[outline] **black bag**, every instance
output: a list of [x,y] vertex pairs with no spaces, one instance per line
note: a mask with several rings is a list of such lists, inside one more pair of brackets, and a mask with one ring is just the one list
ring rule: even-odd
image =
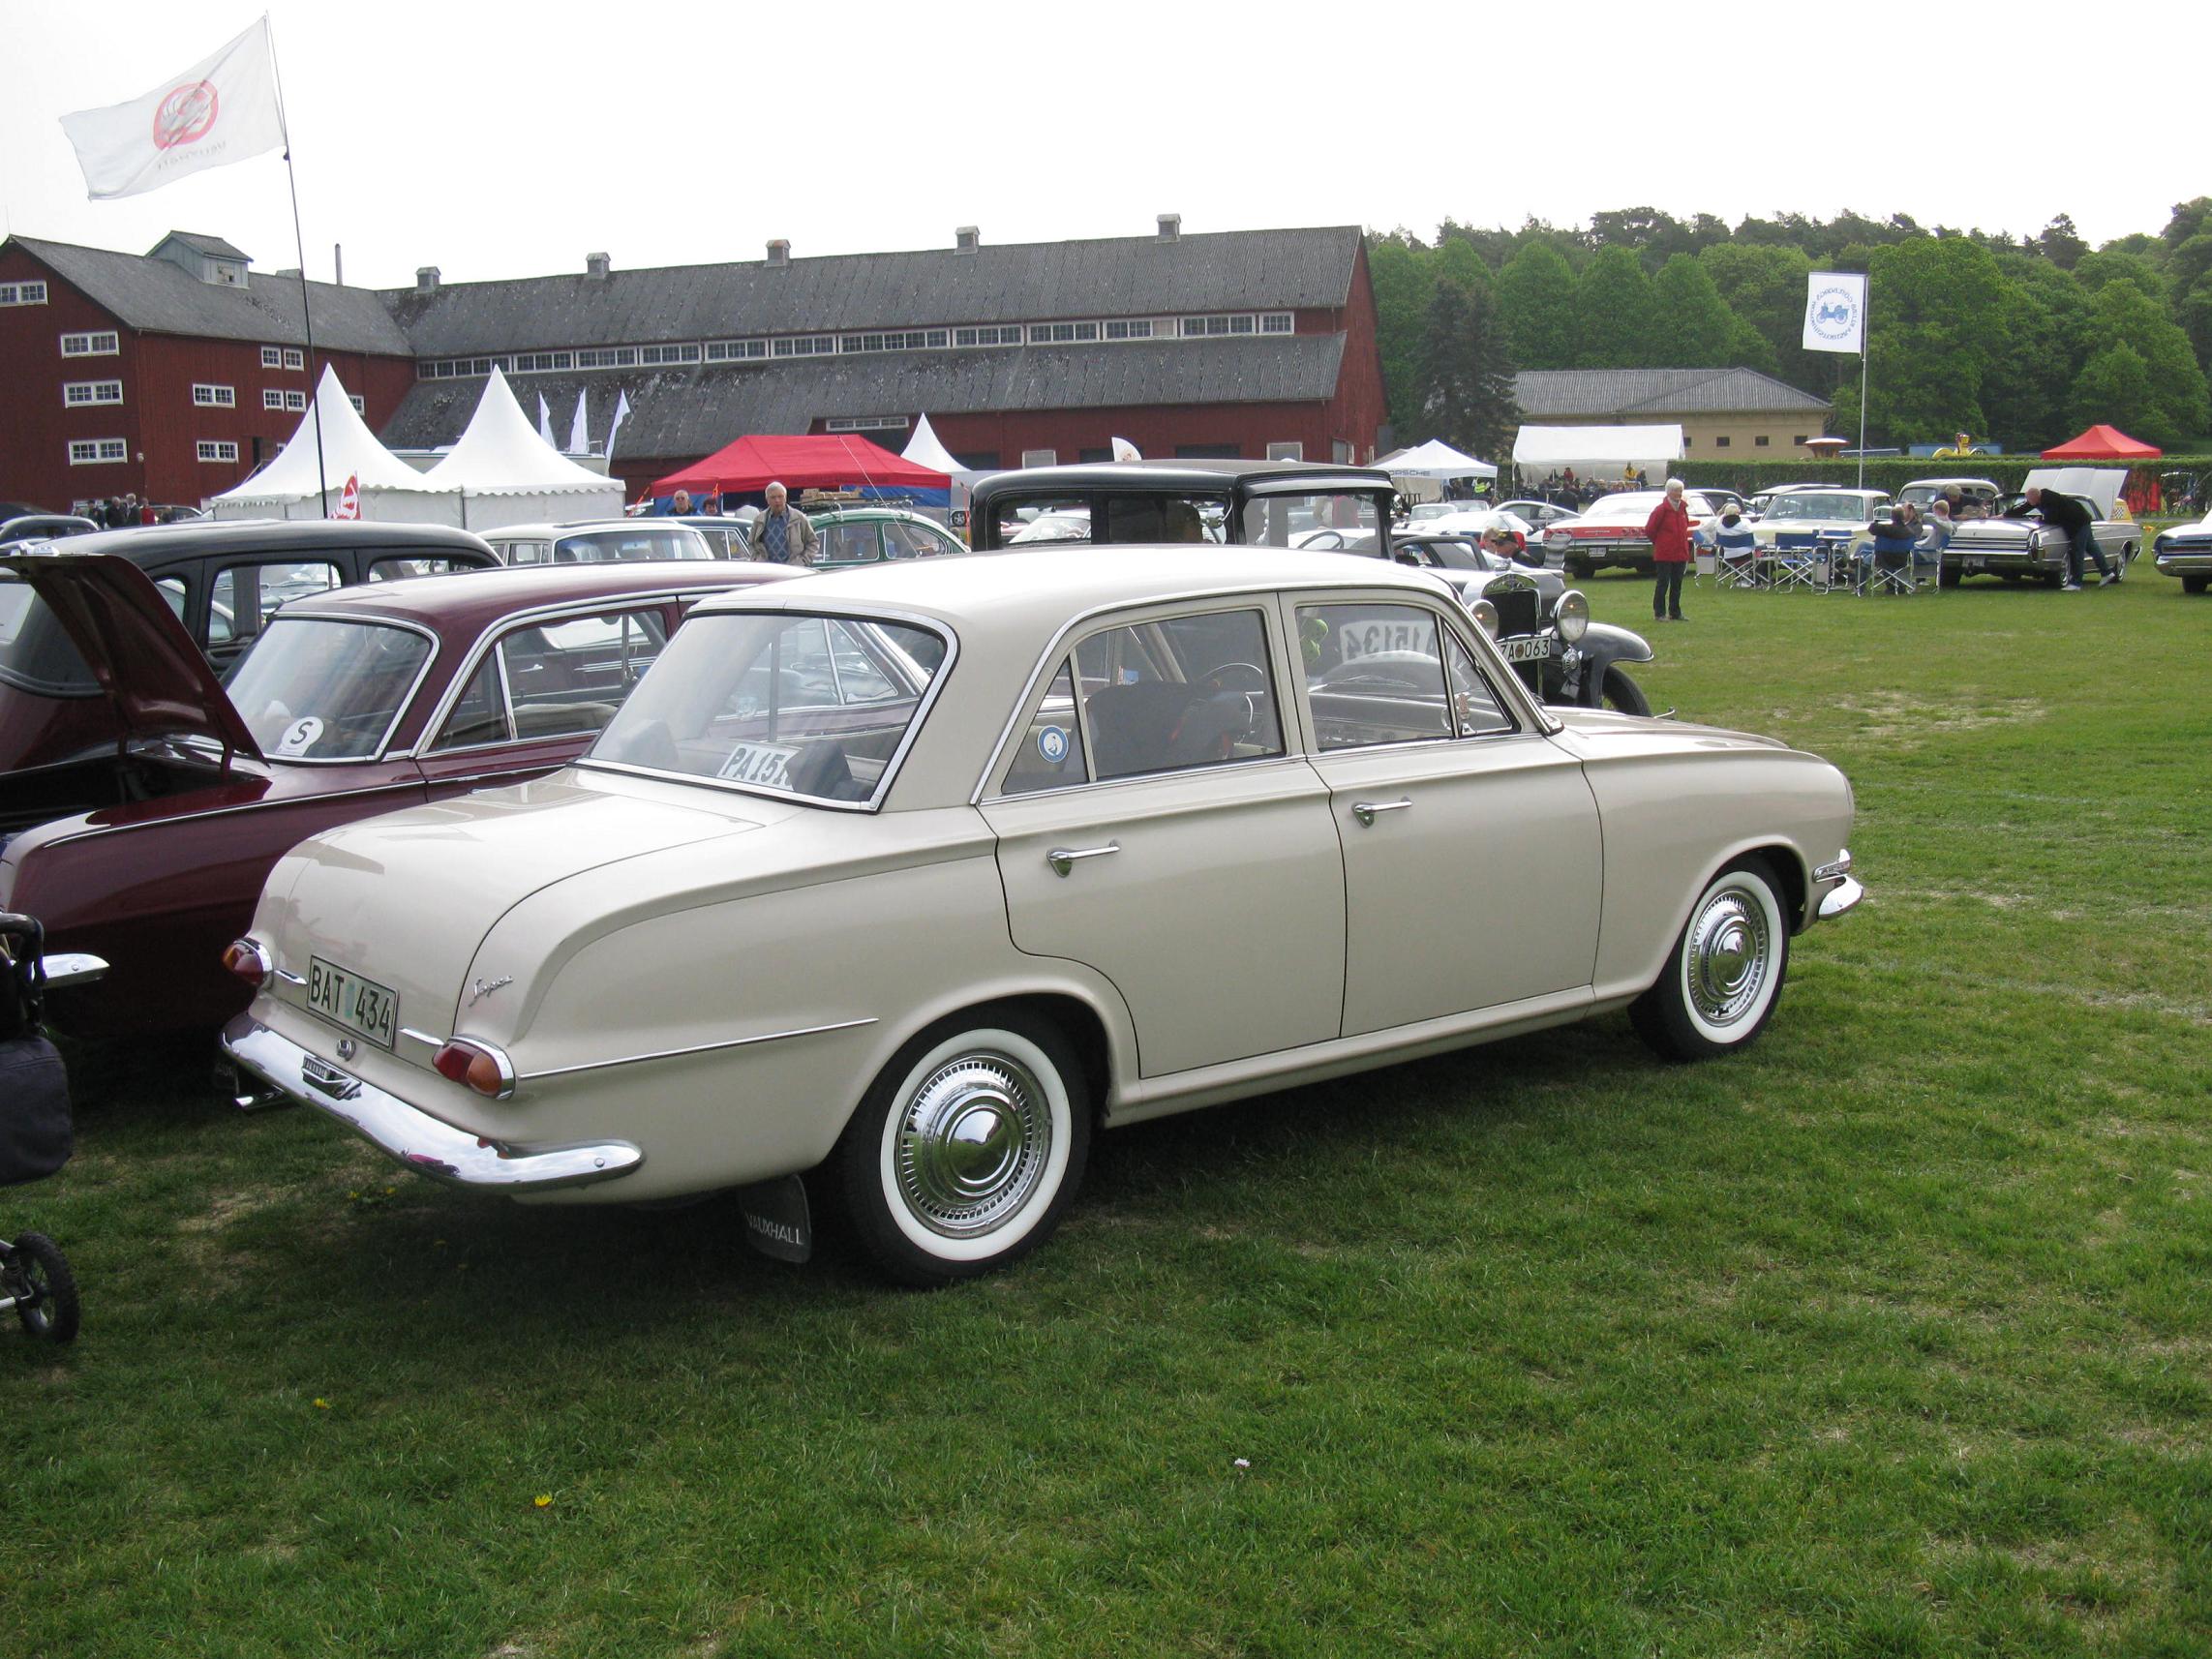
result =
[[0,1041],[0,1187],[43,1179],[55,1173],[68,1161],[73,1150],[72,1122],[68,1083],[62,1059],[50,1041],[36,1036]]

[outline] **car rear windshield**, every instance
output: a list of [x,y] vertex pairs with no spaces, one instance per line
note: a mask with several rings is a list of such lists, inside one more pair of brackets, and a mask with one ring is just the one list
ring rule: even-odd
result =
[[97,679],[55,615],[26,583],[0,581],[0,683],[48,697],[88,697],[100,693]]
[[1777,496],[1768,504],[1766,518],[1845,523],[1864,521],[1886,504],[1873,498],[1842,493]]
[[372,757],[380,751],[433,649],[429,639],[410,630],[386,623],[278,616],[241,658],[227,682],[227,693],[264,755],[277,760],[347,760]]
[[554,562],[598,562],[671,559],[709,559],[713,556],[701,535],[686,527],[663,525],[565,534],[555,543]]
[[878,798],[948,653],[947,641],[930,630],[903,622],[779,612],[698,615],[685,623],[585,759],[825,801],[866,802]]

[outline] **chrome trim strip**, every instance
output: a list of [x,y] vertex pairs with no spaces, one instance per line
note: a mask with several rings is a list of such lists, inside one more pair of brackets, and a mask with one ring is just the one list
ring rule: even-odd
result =
[[517,1083],[533,1083],[548,1078],[651,1061],[687,1056],[869,1026],[878,1022],[871,1016],[817,1026],[772,1033],[703,1044],[530,1071],[518,1074]]
[[109,964],[99,956],[83,952],[54,952],[41,957],[41,973],[45,988],[52,989],[95,982],[107,974]]
[[302,986],[308,983],[307,978],[276,966],[273,970],[279,979],[291,985]]
[[807,617],[860,623],[909,625],[942,639],[947,651],[916,705],[896,748],[887,760],[875,790],[865,801],[833,801],[794,792],[599,759],[589,750],[571,764],[586,768],[599,768],[688,785],[705,785],[746,796],[802,805],[871,813],[880,810],[924,723],[956,666],[960,650],[958,634],[948,620],[896,609],[837,611],[802,605],[751,608],[737,606],[696,612],[706,618],[755,616]]
[[[411,1171],[458,1186],[505,1191],[542,1191],[613,1179],[636,1169],[645,1161],[641,1148],[620,1140],[542,1147],[491,1140],[451,1126],[409,1102],[340,1070],[245,1013],[232,1020],[223,1033],[222,1049],[235,1065],[262,1079],[290,1100],[311,1106],[356,1132]],[[320,1088],[308,1080],[311,1065],[322,1080]],[[334,1085],[345,1099],[324,1091]]]
[[447,1040],[411,1028],[401,1027],[399,1035],[435,1050],[442,1047]]
[[1827,883],[1848,875],[1853,866],[1853,860],[1849,849],[1839,849],[1839,856],[1835,860],[1817,866],[1812,872],[1815,882]]

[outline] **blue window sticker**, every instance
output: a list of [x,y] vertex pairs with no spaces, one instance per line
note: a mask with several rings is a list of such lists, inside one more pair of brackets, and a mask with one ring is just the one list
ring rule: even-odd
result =
[[1070,748],[1070,734],[1066,729],[1056,726],[1046,726],[1039,732],[1036,741],[1039,754],[1047,765],[1057,767],[1066,759]]

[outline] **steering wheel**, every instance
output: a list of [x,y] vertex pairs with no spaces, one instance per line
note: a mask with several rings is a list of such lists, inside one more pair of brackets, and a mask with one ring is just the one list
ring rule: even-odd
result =
[[[1236,661],[1219,665],[1205,677],[1204,683],[1220,690],[1238,689],[1264,694],[1270,689],[1270,682],[1264,670],[1251,662]],[[1233,674],[1250,675],[1253,683],[1240,687],[1231,687],[1226,678]]]

